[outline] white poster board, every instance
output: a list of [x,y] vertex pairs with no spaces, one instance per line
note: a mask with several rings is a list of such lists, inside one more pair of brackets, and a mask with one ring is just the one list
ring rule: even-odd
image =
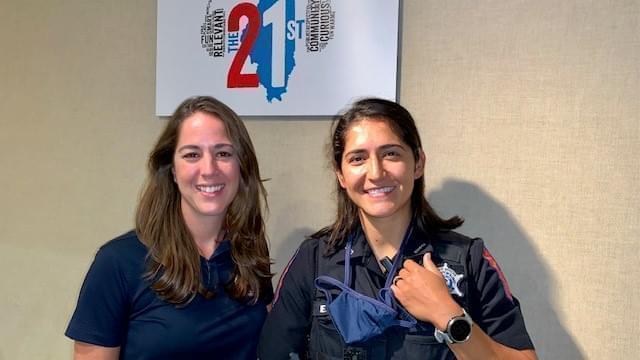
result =
[[334,115],[355,99],[365,96],[374,96],[396,100],[398,37],[399,0],[188,0],[158,0],[156,84],[156,114],[160,116],[170,115],[183,100],[192,95],[211,95],[224,102],[241,115]]

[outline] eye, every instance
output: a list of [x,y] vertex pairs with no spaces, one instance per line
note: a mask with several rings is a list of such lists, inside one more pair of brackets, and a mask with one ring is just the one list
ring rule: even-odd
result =
[[386,159],[393,160],[398,160],[402,159],[405,153],[404,149],[398,146],[393,146],[382,149],[382,151],[381,156]]
[[355,155],[352,155],[347,158],[347,162],[352,165],[357,165],[361,164],[365,161],[365,157],[361,155],[357,154],[353,154]]
[[224,158],[229,158],[233,157],[234,154],[233,153],[229,151],[224,151],[224,150],[216,153],[216,157],[226,159]]
[[188,160],[195,160],[200,158],[200,154],[195,152],[189,152],[182,155],[182,158]]
[[400,155],[399,152],[398,152],[394,150],[389,150],[384,153],[384,157],[388,157],[395,158],[399,156]]

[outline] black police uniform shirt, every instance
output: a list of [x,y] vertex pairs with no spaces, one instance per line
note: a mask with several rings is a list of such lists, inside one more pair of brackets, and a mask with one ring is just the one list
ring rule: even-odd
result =
[[[307,239],[301,245],[285,269],[277,289],[272,310],[269,315],[262,330],[258,351],[261,360],[288,359],[291,353],[305,354],[314,359],[453,359],[454,355],[447,346],[436,341],[432,324],[420,321],[415,329],[392,327],[383,334],[362,344],[346,347],[328,314],[325,296],[314,288],[314,279],[319,275],[327,275],[344,282],[344,248],[329,257],[324,257],[325,239]],[[526,330],[518,300],[512,296],[505,279],[497,264],[480,239],[471,239],[452,231],[428,235],[416,229],[405,247],[404,257],[420,260],[424,252],[432,252],[432,259],[443,274],[453,298],[470,314],[474,322],[474,326],[478,326],[496,341],[516,349],[533,349],[533,345]],[[354,241],[350,260],[353,267],[351,288],[366,296],[375,297],[379,289],[384,286],[385,277],[362,232]]]
[[[150,287],[150,283],[142,278],[146,269],[145,260],[147,250],[133,231],[108,242],[100,248],[82,286],[76,308],[65,334],[76,341],[107,347],[120,347],[120,359],[255,359],[258,335],[267,313],[265,301],[258,301],[256,306],[234,300],[224,292],[223,284],[229,281],[233,268],[229,240],[220,244],[210,259],[201,258],[202,277],[206,287],[216,293],[215,298],[207,300],[199,294],[186,306],[175,306],[160,299]],[[272,301],[270,293],[266,302]]]

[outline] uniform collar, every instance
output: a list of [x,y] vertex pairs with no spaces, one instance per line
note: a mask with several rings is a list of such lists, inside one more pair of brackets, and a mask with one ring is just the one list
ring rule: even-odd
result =
[[426,252],[433,252],[434,248],[433,245],[432,236],[416,227],[415,227],[412,235],[409,239],[404,251],[403,257],[407,258],[414,257],[425,253]]
[[[357,233],[353,240],[352,249],[350,258],[352,263],[365,263],[367,268],[380,276],[384,276],[378,265],[372,250],[367,241],[363,231],[358,226]],[[403,253],[404,258],[411,258],[416,261],[421,260],[420,256],[426,252],[434,252],[432,240],[432,236],[416,227],[409,238]],[[335,255],[338,264],[344,264],[344,257],[346,249],[346,240],[344,245]]]
[[[420,231],[418,227],[415,226],[405,245],[403,250],[402,261],[410,258],[417,262],[425,252],[433,252],[433,246],[431,242],[431,238],[424,232]],[[382,282],[388,275],[381,270],[380,266],[371,249],[367,244],[368,255],[364,259],[365,265],[368,270],[379,277]],[[400,266],[397,270],[402,269],[402,262]],[[395,261],[395,257],[391,259],[391,262]],[[367,239],[363,239],[365,243]]]
[[[372,251],[367,241],[363,231],[362,232],[359,226],[355,231],[356,235],[353,240],[350,258],[352,263],[355,262],[361,262],[363,258],[368,257],[372,252]],[[346,248],[346,238],[345,240],[345,244],[335,255],[339,264],[344,264],[344,260]]]

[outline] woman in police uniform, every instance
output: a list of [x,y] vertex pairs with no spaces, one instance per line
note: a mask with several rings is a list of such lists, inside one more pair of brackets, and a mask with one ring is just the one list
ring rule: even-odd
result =
[[331,160],[336,175],[337,209],[335,223],[319,231],[303,242],[285,269],[277,289],[272,310],[263,328],[259,346],[259,358],[264,359],[286,359],[293,356],[327,359],[485,359],[491,358],[535,359],[536,355],[526,330],[517,299],[512,296],[502,273],[480,239],[470,239],[451,230],[463,224],[461,218],[441,219],[424,199],[424,172],[425,158],[416,126],[408,111],[394,102],[372,98],[360,100],[333,122],[331,144]]

